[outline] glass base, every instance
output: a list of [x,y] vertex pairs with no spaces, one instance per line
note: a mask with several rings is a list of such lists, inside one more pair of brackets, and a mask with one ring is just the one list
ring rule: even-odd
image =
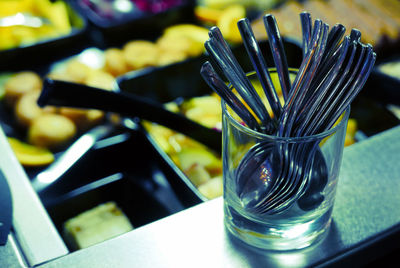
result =
[[330,225],[332,209],[330,209],[318,217],[310,220],[288,224],[290,223],[256,222],[251,220],[241,215],[225,203],[224,205],[225,215],[224,221],[227,229],[231,234],[247,244],[257,248],[269,250],[292,250],[304,248],[321,241],[325,236]]

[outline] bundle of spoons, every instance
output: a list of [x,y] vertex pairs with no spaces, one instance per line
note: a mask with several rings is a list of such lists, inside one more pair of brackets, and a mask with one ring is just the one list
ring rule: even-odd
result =
[[[259,47],[249,22],[246,18],[239,20],[237,24],[244,44],[273,115],[267,112],[266,106],[231,51],[228,44],[217,27],[211,28],[205,46],[211,60],[204,63],[201,69],[201,74],[207,83],[240,118],[248,128],[274,137],[287,138],[309,137],[330,130],[343,114],[349,112],[350,105],[365,83],[373,67],[376,57],[371,45],[360,43],[361,33],[353,28],[349,36],[344,36],[346,28],[338,23],[330,29],[327,24],[318,19],[313,22],[309,13],[303,12],[299,15],[302,27],[303,60],[292,83],[289,77],[289,70],[281,36],[274,15],[267,14],[263,18],[284,101],[284,105],[280,102],[275,86],[272,82],[268,67]],[[324,157],[319,145],[322,138],[307,143],[273,143],[267,140],[258,142],[251,147],[241,160],[235,172],[236,192],[245,208],[252,212],[264,214],[275,214],[286,210],[296,203],[303,210],[312,210],[324,201],[323,191],[329,176]],[[267,173],[270,179],[264,180]],[[224,80],[218,73],[225,75]],[[227,86],[225,81],[230,83],[231,87]]]

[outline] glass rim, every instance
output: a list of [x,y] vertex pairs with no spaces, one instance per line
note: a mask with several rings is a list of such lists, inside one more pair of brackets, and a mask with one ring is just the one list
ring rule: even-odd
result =
[[[231,113],[227,109],[227,105],[225,101],[221,97],[221,102],[222,112],[229,120],[232,124],[242,132],[246,132],[250,135],[257,137],[255,138],[265,139],[265,138],[274,140],[279,141],[291,142],[306,141],[317,139],[322,139],[331,135],[339,130],[348,120],[351,108],[350,104],[340,116],[338,120],[340,119],[340,122],[335,125],[329,129],[319,133],[311,135],[303,136],[298,136],[282,137],[269,134],[262,133],[252,129],[247,126],[243,125],[233,117]],[[298,69],[294,68],[289,68],[289,71],[293,72],[297,72]],[[248,76],[253,75],[257,72],[251,71],[246,74]],[[276,68],[272,67],[273,68],[267,68],[271,71],[275,71],[276,73]],[[230,88],[233,86],[229,83],[228,87]]]

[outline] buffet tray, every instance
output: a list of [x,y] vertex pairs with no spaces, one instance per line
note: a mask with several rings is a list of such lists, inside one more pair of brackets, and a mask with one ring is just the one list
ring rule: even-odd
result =
[[91,42],[88,36],[88,24],[87,19],[77,12],[75,8],[70,5],[67,5],[67,10],[71,25],[72,28],[69,34],[53,38],[50,38],[27,45],[4,50],[0,50],[0,71],[6,71],[42,68],[57,60],[64,58],[69,55],[80,50],[89,43]]

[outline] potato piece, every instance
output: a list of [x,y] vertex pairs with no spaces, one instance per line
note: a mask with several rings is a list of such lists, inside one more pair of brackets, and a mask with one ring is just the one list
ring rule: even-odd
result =
[[56,148],[66,144],[68,142],[75,136],[76,132],[76,126],[71,120],[64,116],[56,114],[44,114],[34,119],[28,131],[28,140],[31,144],[42,147],[49,148]]
[[204,27],[191,24],[179,24],[168,27],[164,30],[163,36],[181,37],[179,36],[181,36],[189,38],[199,43],[204,44],[205,41],[208,40],[208,29]]
[[99,70],[95,70],[97,71],[94,71],[86,78],[85,83],[86,85],[111,91],[114,87],[115,79],[112,75],[106,72]]
[[172,64],[178,62],[184,61],[187,57],[186,53],[182,51],[163,51],[160,55],[158,59],[157,66],[162,66]]
[[84,109],[68,107],[61,107],[59,111],[60,114],[68,118],[72,121],[74,122],[78,129],[83,130],[87,129],[91,127],[96,124],[100,123],[104,118],[104,112],[100,110],[92,109]]
[[218,177],[213,178],[198,187],[198,189],[206,198],[211,199],[218,197],[223,195],[223,181],[222,176],[218,176]]
[[66,67],[65,72],[67,77],[69,77],[68,81],[71,81],[79,83],[84,83],[84,82],[89,75],[92,70],[90,67],[83,63],[75,59],[72,59],[66,63]]
[[133,230],[134,228],[127,217],[114,201],[110,201],[106,203],[101,204],[74,217],[68,220],[64,223],[63,234],[64,237],[71,247],[78,249],[85,248]]
[[105,64],[104,69],[108,72],[114,76],[118,76],[128,72],[128,68],[127,64],[125,60],[124,54],[122,50],[117,48],[108,48],[104,53],[105,60]]
[[222,161],[211,152],[203,148],[183,148],[178,154],[179,161],[181,165],[181,170],[187,170],[193,165],[197,163],[203,166],[212,174],[220,174],[222,171]]
[[57,107],[51,106],[47,106],[43,108],[38,106],[37,101],[41,92],[40,90],[35,90],[30,92],[29,92],[20,97],[15,105],[14,109],[14,113],[18,122],[23,126],[27,127],[31,124],[33,120],[44,113],[57,113]]
[[15,105],[14,109],[14,113],[17,120],[20,125],[27,127],[31,124],[33,120],[42,114],[43,114],[43,109],[38,106],[37,104],[37,100],[40,94],[40,90],[36,90],[27,93],[20,97]]
[[217,26],[220,28],[221,32],[226,39],[232,42],[241,42],[241,36],[239,31],[237,27],[237,23],[238,21],[246,16],[246,11],[244,7],[240,5],[231,5],[231,6],[223,10],[223,11],[217,22]]
[[353,144],[356,142],[355,137],[355,135],[357,131],[357,122],[355,119],[351,118],[349,118],[348,121],[346,133],[344,146],[348,146]]
[[194,164],[186,170],[184,172],[193,184],[197,187],[202,184],[206,182],[211,178],[210,175],[204,167],[205,166],[200,165],[197,163]]
[[220,101],[219,99],[213,96],[205,96],[201,97],[196,97],[191,99],[185,103],[183,108],[186,110],[185,114],[188,118],[201,124],[207,127],[212,128],[219,126],[221,121],[222,115],[222,111]]
[[159,53],[158,47],[153,43],[149,41],[141,40],[136,40],[127,43],[123,48],[123,54],[128,66],[129,70],[135,70],[140,69],[146,67],[153,66],[157,65]]
[[187,57],[191,57],[199,55],[204,51],[204,47],[203,43],[201,43],[193,39],[189,36],[181,35],[167,35],[160,37],[157,41],[157,45],[160,49],[163,54],[168,54],[172,53],[174,55],[178,55],[182,53]]
[[203,6],[199,5],[197,6],[196,6],[194,11],[195,13],[196,18],[205,23],[209,23],[213,25],[214,25],[217,23],[218,19],[221,15],[222,13],[222,9],[212,8],[208,6]]
[[4,84],[5,94],[4,98],[6,102],[9,106],[14,106],[18,99],[24,94],[31,91],[38,90],[42,89],[42,81],[39,75],[33,72],[29,71],[24,71],[14,75]]
[[29,167],[34,167],[48,165],[54,161],[54,156],[52,152],[47,149],[31,145],[23,142],[15,138],[8,137],[8,141],[19,162],[24,166]]

